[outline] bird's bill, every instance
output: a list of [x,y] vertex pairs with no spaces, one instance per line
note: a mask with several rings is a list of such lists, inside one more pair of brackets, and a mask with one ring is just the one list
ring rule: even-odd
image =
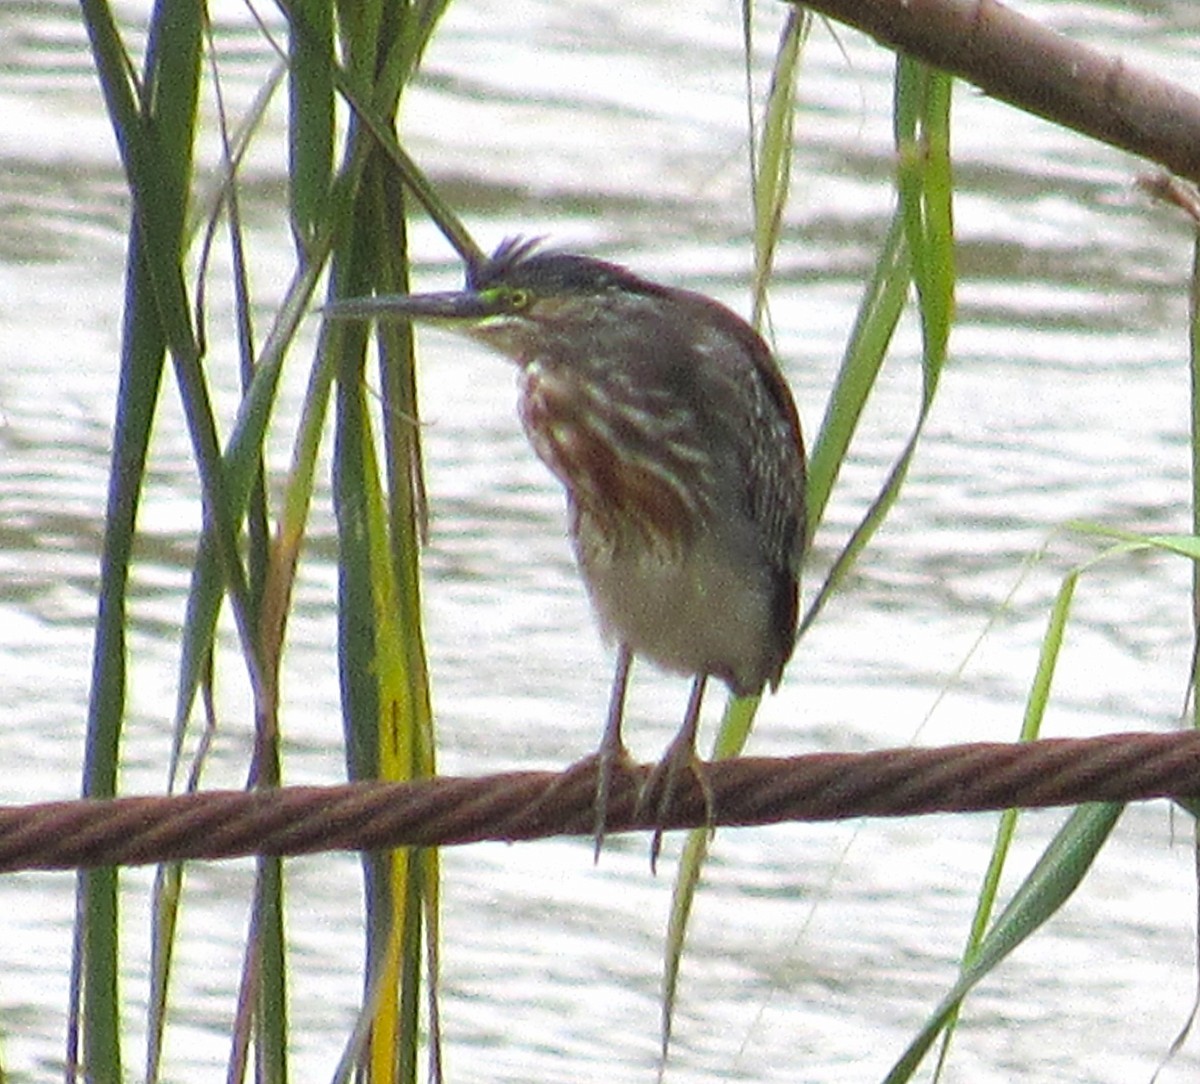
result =
[[328,318],[342,320],[423,320],[452,322],[477,321],[497,314],[502,311],[496,300],[483,293],[461,291],[405,295],[379,295],[371,297],[342,299],[323,306],[319,311]]

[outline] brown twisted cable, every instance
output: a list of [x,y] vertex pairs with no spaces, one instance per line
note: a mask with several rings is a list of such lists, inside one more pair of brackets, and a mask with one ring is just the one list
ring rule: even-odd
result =
[[[290,855],[329,850],[357,850],[591,834],[595,762],[584,761],[564,773],[522,772],[475,778],[441,778],[408,784],[374,782],[251,792],[218,791],[182,796],[66,801],[0,809],[0,870],[60,869],[267,854]],[[819,820],[1073,805],[1085,802],[1200,797],[1200,731],[1160,734],[1133,733],[1019,744],[985,743],[852,754],[820,754],[779,759],[749,758],[705,764],[718,825],[758,825],[797,820]],[[638,791],[650,768],[618,767],[613,781],[609,832],[654,828],[656,824],[632,817]],[[705,802],[694,778],[681,784],[663,827],[684,828],[704,824]]]

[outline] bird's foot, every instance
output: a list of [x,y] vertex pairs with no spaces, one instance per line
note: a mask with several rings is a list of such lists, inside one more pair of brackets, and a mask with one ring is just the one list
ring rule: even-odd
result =
[[662,825],[669,811],[682,773],[690,773],[700,787],[704,803],[706,824],[711,833],[715,818],[715,800],[705,767],[695,754],[693,735],[679,734],[672,742],[641,788],[635,810],[635,818],[651,815],[660,826],[656,828],[651,842],[650,859],[652,873],[656,872],[657,861],[661,850],[663,831]]
[[[600,749],[572,763],[554,779],[546,789],[532,804],[527,812],[530,819],[535,821],[549,806],[560,806],[564,802],[571,805],[578,801],[578,791],[591,786],[594,797],[595,856],[598,861],[605,831],[607,810],[613,774],[617,767],[624,769],[632,768],[633,762],[622,743],[614,750]],[[556,823],[561,823],[561,812],[551,816]]]
[[618,765],[623,768],[630,767],[633,762],[623,742],[619,741],[612,744],[605,743],[586,761],[595,761],[596,787],[594,806],[594,862],[598,863],[606,830],[607,817],[613,772]]

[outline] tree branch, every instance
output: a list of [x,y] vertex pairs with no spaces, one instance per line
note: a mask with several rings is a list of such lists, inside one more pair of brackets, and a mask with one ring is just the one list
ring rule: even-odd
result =
[[878,41],[959,76],[995,98],[1113,146],[1148,159],[1185,178],[1200,183],[1200,98],[1179,86],[1070,39],[1008,9],[995,0],[808,0],[805,6],[861,30]]

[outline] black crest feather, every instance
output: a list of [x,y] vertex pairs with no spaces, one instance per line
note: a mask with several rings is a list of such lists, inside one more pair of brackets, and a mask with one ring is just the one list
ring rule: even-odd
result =
[[511,237],[503,241],[491,256],[467,270],[467,287],[477,292],[498,285],[526,288],[542,294],[593,293],[615,290],[654,293],[661,288],[640,278],[619,265],[590,257],[542,247],[542,238]]

